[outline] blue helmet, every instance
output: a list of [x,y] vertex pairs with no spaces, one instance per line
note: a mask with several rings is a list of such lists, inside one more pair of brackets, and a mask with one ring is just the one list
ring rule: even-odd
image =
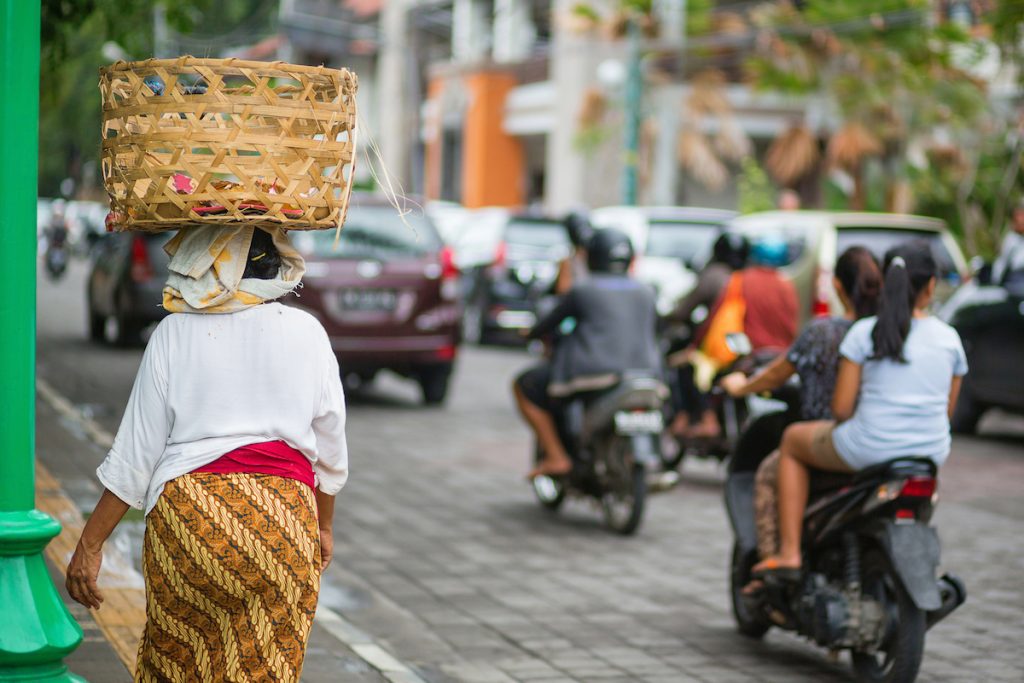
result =
[[787,241],[781,235],[764,235],[754,240],[750,251],[749,260],[751,264],[777,268],[787,264],[789,252]]

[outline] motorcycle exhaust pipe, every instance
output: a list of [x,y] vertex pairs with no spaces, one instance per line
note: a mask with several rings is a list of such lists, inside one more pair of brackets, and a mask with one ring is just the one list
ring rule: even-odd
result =
[[929,629],[942,620],[965,602],[967,595],[965,585],[960,578],[952,574],[944,574],[937,582],[941,598],[941,605],[938,609],[926,612],[926,628]]

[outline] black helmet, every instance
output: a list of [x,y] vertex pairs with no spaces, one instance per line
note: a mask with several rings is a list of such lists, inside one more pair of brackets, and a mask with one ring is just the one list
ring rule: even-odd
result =
[[563,220],[563,224],[566,230],[570,241],[574,247],[581,248],[586,248],[587,243],[592,236],[594,231],[592,226],[586,215],[580,212],[574,211],[568,214]]
[[588,267],[591,272],[598,273],[625,273],[633,259],[634,253],[632,243],[627,235],[615,229],[603,229],[594,232],[587,246]]
[[750,251],[750,242],[744,235],[733,232],[723,232],[717,239],[713,247],[712,261],[726,264],[734,270],[739,270],[744,268],[748,259]]

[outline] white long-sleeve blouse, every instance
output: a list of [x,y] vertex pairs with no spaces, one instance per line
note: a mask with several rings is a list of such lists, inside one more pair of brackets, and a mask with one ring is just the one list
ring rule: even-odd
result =
[[158,325],[150,339],[113,446],[96,473],[105,487],[131,506],[150,512],[167,482],[211,462],[230,451],[252,443],[281,440],[303,453],[311,461],[320,491],[333,495],[343,487],[348,475],[345,404],[338,364],[322,325],[308,313],[274,302],[227,314],[171,314]]

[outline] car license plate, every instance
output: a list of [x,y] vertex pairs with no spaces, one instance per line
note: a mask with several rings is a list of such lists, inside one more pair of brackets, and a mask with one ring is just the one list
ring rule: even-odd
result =
[[377,289],[351,288],[340,290],[339,295],[340,306],[343,310],[354,311],[393,311],[397,300],[396,291],[388,289]]
[[616,431],[621,434],[654,433],[661,433],[664,427],[662,414],[658,411],[640,411],[632,412],[620,411],[615,414],[614,418]]

